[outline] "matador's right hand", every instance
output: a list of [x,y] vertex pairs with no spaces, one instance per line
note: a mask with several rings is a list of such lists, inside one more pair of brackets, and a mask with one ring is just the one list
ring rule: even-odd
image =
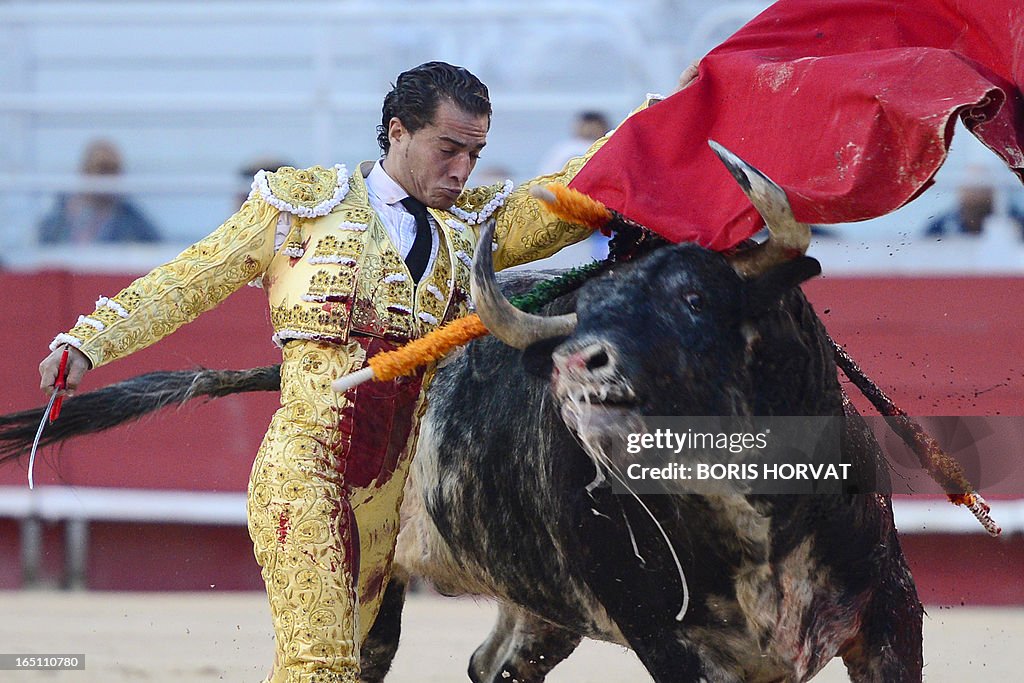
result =
[[[66,347],[69,351],[67,369],[65,395],[72,395],[84,376],[85,372],[91,368],[91,363],[86,355],[74,347],[67,345]],[[56,381],[61,358],[66,345],[62,345],[50,353],[39,365],[39,370],[41,379],[40,388],[48,395],[54,391],[54,385]]]
[[696,79],[699,72],[698,70],[699,60],[693,62],[680,74],[676,88],[673,92],[673,94],[684,89],[693,83]]

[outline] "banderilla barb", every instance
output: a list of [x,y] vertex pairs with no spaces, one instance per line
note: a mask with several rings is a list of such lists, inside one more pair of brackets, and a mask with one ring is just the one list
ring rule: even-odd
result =
[[916,455],[920,463],[934,480],[948,492],[947,497],[953,504],[965,506],[978,520],[991,536],[999,536],[1002,530],[990,515],[991,508],[968,480],[960,465],[944,451],[935,439],[925,432],[922,426],[896,405],[862,370],[846,351],[829,337],[834,349],[837,363],[844,373],[883,416],[891,419],[887,421],[890,427]]

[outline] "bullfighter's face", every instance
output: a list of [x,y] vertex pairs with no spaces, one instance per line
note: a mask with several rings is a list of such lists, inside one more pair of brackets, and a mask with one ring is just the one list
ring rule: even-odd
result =
[[463,189],[485,145],[489,124],[489,117],[466,112],[450,101],[442,100],[438,105],[432,122],[411,133],[396,116],[391,119],[388,130],[391,147],[384,161],[384,167],[388,174],[410,194],[431,208],[449,209]]

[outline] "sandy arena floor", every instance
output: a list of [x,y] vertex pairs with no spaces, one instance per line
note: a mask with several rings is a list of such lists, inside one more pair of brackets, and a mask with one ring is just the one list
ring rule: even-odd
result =
[[[170,683],[217,681],[260,682],[272,655],[272,634],[262,593],[159,594],[12,592],[0,594],[0,653],[85,653],[86,671],[50,672],[0,672],[0,681],[62,681],[115,683],[128,682]],[[925,623],[926,682],[1006,682],[1022,680],[1018,658],[1024,633],[1024,609],[931,608]],[[495,610],[490,603],[415,594],[406,605],[402,644],[388,680],[398,683],[449,683],[469,680],[464,673],[469,656],[491,626]],[[650,680],[633,654],[617,646],[587,641],[547,679],[553,683],[630,683]],[[835,659],[816,680],[824,683],[848,681],[842,663]]]

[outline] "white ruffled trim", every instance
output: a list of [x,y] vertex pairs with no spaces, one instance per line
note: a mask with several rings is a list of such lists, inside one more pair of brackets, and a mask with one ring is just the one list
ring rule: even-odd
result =
[[343,200],[349,189],[349,174],[344,164],[337,164],[333,167],[337,175],[337,182],[333,196],[312,207],[304,207],[291,204],[274,195],[269,186],[267,178],[267,171],[261,170],[255,175],[249,196],[251,198],[258,194],[269,204],[280,210],[305,218],[313,218],[327,215]]
[[426,290],[438,300],[438,301],[444,303],[445,299],[441,291],[435,285],[427,283]]
[[106,326],[102,321],[91,317],[79,315],[76,325],[83,324],[90,326],[99,331],[103,331]]
[[318,303],[322,303],[326,302],[326,295],[311,295],[307,293],[300,296],[300,299],[304,301]]
[[456,257],[465,264],[467,268],[472,268],[472,259],[464,250],[459,250],[455,252]]
[[351,266],[356,264],[356,261],[352,258],[339,255],[324,255],[322,256],[314,256],[309,259],[309,263],[314,264],[325,264],[329,263],[342,264]]
[[349,221],[343,221],[339,226],[339,230],[362,232],[368,230],[368,224]]
[[262,289],[264,288],[263,283],[263,278],[257,278],[247,283],[247,286]]
[[393,273],[383,278],[383,282],[385,283],[404,282],[408,280],[407,275],[400,273]]
[[456,206],[452,206],[448,211],[465,222],[475,225],[479,225],[489,218],[494,212],[503,205],[506,199],[511,193],[514,187],[512,180],[506,180],[502,190],[500,191],[477,212],[468,212]]
[[446,223],[448,227],[459,232],[463,232],[466,230],[466,226],[462,223],[453,219],[446,219]]
[[399,304],[389,304],[386,309],[393,312],[400,312],[406,314],[412,314],[412,309],[406,306]]
[[436,326],[438,325],[438,321],[437,317],[427,312],[422,312],[422,311],[418,313],[418,317],[425,322],[431,325]]
[[68,344],[76,348],[81,348],[82,340],[66,333],[59,333],[48,346],[51,351],[55,350],[63,344]]
[[96,303],[96,308],[105,307],[111,308],[113,310],[122,318],[128,319],[129,313],[122,305],[115,301],[104,296],[100,296]]
[[282,254],[289,257],[295,258],[299,258],[303,256],[305,252],[304,248],[292,246],[293,247],[288,247],[282,250]]
[[333,337],[292,329],[283,329],[273,334],[272,340],[275,345],[282,348],[287,341],[292,340],[306,340],[337,341],[341,339],[340,337]]

